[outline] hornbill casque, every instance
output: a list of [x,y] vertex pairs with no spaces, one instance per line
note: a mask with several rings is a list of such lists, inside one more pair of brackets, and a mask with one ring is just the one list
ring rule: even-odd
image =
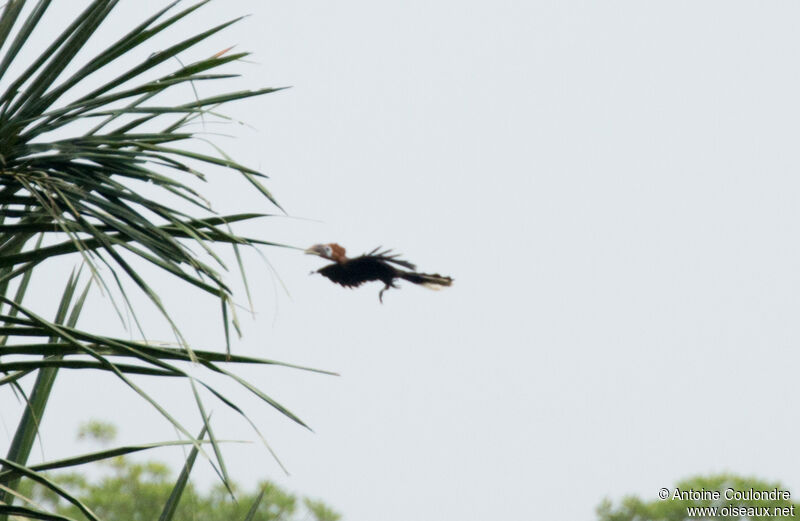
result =
[[347,257],[345,248],[335,243],[313,245],[304,252],[307,254],[316,255],[334,262],[312,273],[319,273],[332,281],[344,287],[353,288],[370,281],[382,281],[385,286],[379,293],[379,299],[382,304],[382,293],[391,288],[399,288],[395,284],[396,279],[401,279],[433,289],[439,289],[452,285],[453,278],[436,274],[418,273],[414,264],[398,258],[399,254],[391,254],[391,250],[379,251],[380,247],[360,256],[351,259]]

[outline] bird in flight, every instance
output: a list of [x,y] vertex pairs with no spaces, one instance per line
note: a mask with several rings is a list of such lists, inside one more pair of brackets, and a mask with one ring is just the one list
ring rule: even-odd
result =
[[396,279],[401,279],[433,289],[439,289],[452,285],[453,278],[436,274],[417,273],[415,264],[397,258],[399,254],[391,254],[391,250],[379,251],[380,247],[360,256],[351,259],[347,257],[345,248],[335,243],[313,245],[304,252],[307,254],[316,255],[335,262],[315,271],[343,287],[353,288],[370,281],[382,281],[385,286],[379,293],[379,299],[382,304],[382,293],[391,288],[399,288],[395,284]]

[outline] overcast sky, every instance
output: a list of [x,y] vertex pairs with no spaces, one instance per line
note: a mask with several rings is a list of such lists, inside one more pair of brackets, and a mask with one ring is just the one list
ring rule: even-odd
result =
[[[261,446],[227,448],[229,471],[246,486],[263,477],[327,502],[351,521],[531,519],[590,519],[601,498],[635,493],[654,501],[657,490],[691,474],[729,471],[782,481],[794,492],[800,484],[796,447],[800,431],[797,372],[800,355],[800,80],[797,2],[689,1],[396,1],[211,2],[180,29],[186,35],[240,13],[253,15],[215,39],[204,55],[185,53],[188,62],[233,44],[254,54],[235,87],[293,86],[287,91],[239,103],[226,111],[253,126],[227,126],[219,142],[229,154],[270,174],[269,186],[291,216],[238,228],[251,236],[303,246],[335,240],[356,254],[383,244],[403,253],[423,270],[453,276],[453,287],[437,293],[413,286],[391,291],[378,303],[379,284],[348,291],[307,274],[322,261],[290,250],[264,249],[290,296],[256,255],[246,257],[257,315],[243,318],[245,334],[235,351],[338,371],[340,378],[263,367],[240,371],[312,425],[312,435],[230,385],[292,473],[287,478]],[[44,452],[50,458],[74,451],[73,435],[80,421],[99,417],[119,424],[123,442],[149,442],[176,436],[168,424],[122,386],[85,374],[62,374],[44,424]],[[162,287],[187,335],[199,346],[222,346],[216,307],[185,287],[163,280]],[[273,210],[229,173],[219,172],[208,189],[222,211]],[[175,392],[166,402],[190,426],[200,426],[187,384],[143,380],[148,389]],[[255,439],[247,425],[218,404],[214,406],[218,437]],[[127,2],[111,21],[121,31],[161,2]],[[182,454],[163,450],[155,455],[179,463]],[[197,475],[204,484],[215,479],[207,467]],[[62,409],[76,399],[85,405],[80,411]],[[109,307],[96,295],[95,314]],[[9,431],[17,420],[3,414]],[[62,1],[63,14],[78,9]]]

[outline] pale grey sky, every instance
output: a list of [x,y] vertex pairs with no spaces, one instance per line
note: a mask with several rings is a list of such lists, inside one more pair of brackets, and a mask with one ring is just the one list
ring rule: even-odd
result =
[[[301,246],[337,240],[355,254],[382,245],[395,248],[424,269],[454,276],[454,287],[436,293],[413,287],[387,293],[381,307],[375,286],[348,292],[308,273],[320,260],[284,250],[264,250],[292,296],[274,292],[274,279],[255,254],[247,258],[257,311],[236,351],[338,371],[338,378],[275,369],[242,371],[313,426],[312,435],[238,393],[293,475],[286,478],[260,446],[227,449],[229,469],[244,484],[265,477],[328,502],[351,521],[530,519],[591,519],[600,499],[634,493],[655,500],[657,490],[691,474],[730,471],[783,481],[794,492],[800,483],[796,452],[800,421],[796,411],[800,297],[800,88],[797,2],[687,1],[568,1],[256,2],[213,2],[182,29],[186,34],[242,12],[254,15],[216,39],[208,54],[232,44],[255,53],[237,87],[294,86],[287,91],[238,104],[226,112],[256,127],[223,127],[237,138],[220,140],[228,153],[271,174],[270,187],[291,215],[314,220],[271,219],[244,229],[248,234]],[[128,441],[145,442],[175,436],[170,427],[135,397],[85,373],[64,375],[44,425],[47,456],[65,454],[79,421],[105,415],[108,403],[119,404],[114,418]],[[198,346],[221,345],[214,303],[197,302],[192,290],[164,281],[178,319]],[[211,183],[221,211],[268,209],[224,172]],[[219,437],[254,438],[248,426],[219,405],[214,407]],[[198,424],[187,386],[177,383],[169,406],[191,425]],[[113,20],[122,25],[162,2],[127,2]],[[77,413],[57,410],[78,395],[86,407]],[[206,467],[197,475],[206,484],[214,478]],[[181,454],[157,453],[179,463]]]

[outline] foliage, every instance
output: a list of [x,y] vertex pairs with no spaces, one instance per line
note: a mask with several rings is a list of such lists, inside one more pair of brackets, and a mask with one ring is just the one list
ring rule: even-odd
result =
[[[706,518],[698,516],[688,516],[687,507],[703,507],[732,505],[742,507],[765,507],[772,511],[773,507],[785,508],[794,505],[794,516],[779,517],[775,516],[759,517],[759,519],[793,519],[800,516],[800,503],[782,499],[771,500],[767,499],[755,500],[746,499],[727,501],[724,495],[726,489],[744,492],[749,490],[766,491],[776,490],[783,491],[788,490],[777,482],[767,482],[759,479],[739,476],[731,474],[717,474],[709,476],[699,476],[680,481],[672,488],[668,489],[670,495],[664,500],[656,498],[655,490],[653,495],[654,499],[643,500],[635,495],[623,498],[617,506],[608,499],[604,500],[597,509],[598,521],[687,521]],[[708,499],[691,500],[671,499],[676,488],[682,491],[719,491],[720,500]],[[716,518],[741,519],[737,516],[720,516]]]
[[[158,519],[164,504],[172,491],[174,480],[167,465],[158,461],[136,462],[125,456],[119,456],[104,462],[107,471],[104,476],[96,480],[88,480],[83,474],[73,473],[60,474],[53,478],[105,521],[146,521]],[[233,501],[226,488],[220,484],[213,487],[208,492],[200,491],[190,483],[186,487],[172,519],[176,521],[193,521],[199,519],[206,521],[240,521],[245,519],[251,506],[257,501],[259,493],[242,490],[236,483],[230,483],[237,499]],[[341,517],[324,503],[306,498],[301,500],[269,481],[261,481],[256,488],[264,492],[256,511],[255,519],[267,521],[338,521]],[[83,519],[76,506],[68,503],[48,489],[28,484],[22,492],[40,504],[46,505],[50,511],[75,519]],[[100,426],[104,433],[114,429],[112,425],[94,422],[91,429],[96,432]]]
[[[226,69],[248,55],[225,48],[198,58],[197,45],[219,35],[239,19],[226,20],[211,28],[192,27],[194,34],[153,49],[154,36],[168,36],[180,24],[190,24],[192,15],[210,0],[181,5],[176,0],[116,34],[114,43],[96,50],[91,45],[120,0],[87,0],[86,7],[58,29],[41,24],[53,0],[9,0],[0,7],[0,116],[0,392],[11,388],[25,408],[5,458],[0,458],[0,521],[9,516],[53,519],[18,492],[21,480],[37,481],[94,521],[99,517],[65,489],[48,479],[42,471],[70,467],[155,446],[145,445],[104,450],[59,461],[28,465],[29,456],[59,370],[105,372],[146,401],[194,447],[162,518],[167,519],[197,454],[213,455],[214,467],[230,493],[233,488],[202,397],[212,397],[244,418],[267,445],[245,411],[197,372],[187,373],[186,363],[223,375],[300,425],[304,422],[264,392],[229,369],[235,364],[288,365],[271,360],[238,356],[231,353],[230,330],[238,330],[230,288],[221,274],[228,271],[219,247],[232,247],[240,273],[243,269],[239,248],[276,243],[235,234],[233,224],[269,215],[255,212],[219,216],[200,188],[208,175],[238,175],[269,204],[278,205],[262,183],[264,175],[231,159],[213,143],[190,130],[199,122],[222,117],[218,110],[224,104],[280,90],[267,88],[200,96],[198,92],[235,76]],[[181,333],[144,265],[151,265],[219,302],[226,345],[218,350],[192,350]],[[192,390],[198,415],[205,426],[200,437],[189,432],[160,402],[137,383],[141,376],[183,379]],[[82,264],[65,283],[58,308],[52,320],[24,298],[41,265],[78,261]],[[111,301],[130,334],[124,338],[109,337],[77,326],[89,289],[97,288]],[[148,341],[128,294],[133,290],[142,293],[172,327],[176,341],[170,345]],[[23,51],[34,43],[49,42],[45,49],[31,59]]]
[[103,444],[111,443],[116,437],[117,433],[117,428],[112,424],[95,421],[92,421],[82,424],[78,432],[78,440],[91,439]]

